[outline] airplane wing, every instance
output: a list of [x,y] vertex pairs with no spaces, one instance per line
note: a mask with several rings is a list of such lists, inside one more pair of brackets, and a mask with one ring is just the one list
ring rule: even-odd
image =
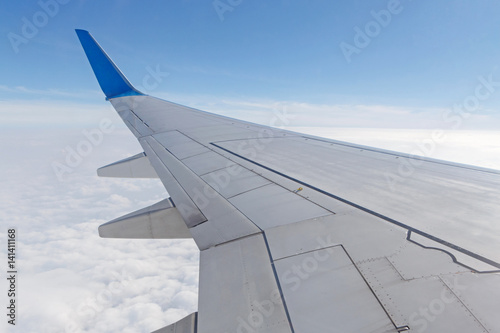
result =
[[160,178],[171,197],[156,204],[112,221],[99,228],[100,236],[138,238],[193,238],[200,250],[199,302],[197,312],[157,332],[221,333],[399,332],[500,332],[500,172],[331,140],[250,123],[198,110],[145,95],[133,87],[87,31],[76,31],[103,92],[144,149],[142,153],[99,169],[103,176]]

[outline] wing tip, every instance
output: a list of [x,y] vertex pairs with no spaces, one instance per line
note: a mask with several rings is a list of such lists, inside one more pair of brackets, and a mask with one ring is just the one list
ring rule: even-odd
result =
[[126,78],[94,38],[87,30],[79,29],[74,29],[77,35],[102,90],[108,99],[125,96],[138,95],[145,95],[133,87],[133,86]]

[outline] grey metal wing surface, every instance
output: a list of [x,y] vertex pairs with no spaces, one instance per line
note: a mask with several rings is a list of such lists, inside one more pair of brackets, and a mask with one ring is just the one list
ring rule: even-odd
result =
[[144,152],[100,169],[98,174],[106,176],[160,178],[171,197],[154,205],[112,221],[100,227],[100,236],[138,238],[179,238],[191,236],[200,249],[199,301],[198,312],[157,332],[308,332],[500,332],[500,203],[500,172],[393,152],[271,128],[205,112],[142,94],[132,86],[87,31],[76,30],[104,93],[143,148]]

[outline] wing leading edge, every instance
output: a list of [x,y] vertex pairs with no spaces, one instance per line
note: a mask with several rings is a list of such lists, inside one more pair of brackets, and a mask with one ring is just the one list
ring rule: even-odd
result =
[[[132,86],[88,32],[79,30],[78,34],[101,88],[143,148],[143,153],[101,169],[101,175],[133,177],[159,177],[171,196],[170,204],[158,210],[149,208],[124,216],[102,227],[112,235],[153,238],[179,234],[179,223],[185,223],[183,237],[190,233],[200,249],[200,278],[198,311],[195,325],[188,330],[195,332],[392,332],[413,331],[500,332],[500,321],[494,310],[499,297],[500,225],[496,222],[500,212],[500,176],[498,172],[425,159],[412,164],[416,171],[395,191],[384,184],[385,173],[399,166],[402,160],[411,163],[411,156],[314,137],[245,122],[201,111],[144,95]],[[175,212],[175,222],[166,220],[167,212]],[[183,325],[168,327],[166,331],[176,331]]]

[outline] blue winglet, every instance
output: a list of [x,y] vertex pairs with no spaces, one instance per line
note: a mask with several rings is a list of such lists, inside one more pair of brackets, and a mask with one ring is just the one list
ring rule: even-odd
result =
[[134,88],[100,46],[95,39],[91,36],[89,32],[84,30],[76,29],[76,32],[88,59],[101,88],[108,99],[125,96],[138,95],[145,95]]

